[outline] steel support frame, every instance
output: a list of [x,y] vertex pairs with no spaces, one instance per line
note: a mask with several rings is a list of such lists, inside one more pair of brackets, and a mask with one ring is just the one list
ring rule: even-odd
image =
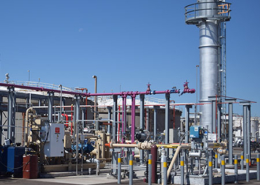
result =
[[[144,129],[144,103],[145,95],[141,94],[140,97],[140,129]],[[144,164],[144,150],[139,150],[140,152],[140,164]]]
[[53,96],[54,98],[54,92],[48,92],[48,119],[51,124],[54,120],[52,115],[53,115],[54,110],[53,109],[54,101]]
[[157,129],[157,111],[159,108],[159,106],[154,106],[154,126],[153,130],[154,134],[154,141],[156,141]]
[[111,121],[111,114],[112,116],[111,110],[112,112],[112,107],[108,106],[107,108],[108,112],[108,121],[109,119],[108,123],[109,123],[107,131],[108,134],[111,134],[111,124],[110,126],[111,122],[110,119]]
[[13,144],[14,142],[15,144],[15,115],[16,109],[15,111],[16,101],[14,89],[13,87],[9,87],[8,90],[9,94],[8,95],[8,125],[7,138],[11,140]]
[[[113,143],[117,143],[117,138],[116,134],[117,128],[117,103],[118,97],[117,95],[113,95],[113,114],[112,131],[112,136],[111,140]],[[117,170],[116,170],[118,162],[118,158],[117,153],[114,149],[111,149],[112,153],[112,174],[115,175],[117,174]]]
[[189,120],[190,108],[192,108],[192,105],[186,105],[185,108],[185,143],[189,143]]

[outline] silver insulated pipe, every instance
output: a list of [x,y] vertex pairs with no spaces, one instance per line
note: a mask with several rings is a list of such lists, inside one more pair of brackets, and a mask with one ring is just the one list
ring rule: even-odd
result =
[[[199,25],[200,32],[200,47],[199,45],[200,53],[200,102],[205,104],[200,106],[200,112],[202,112],[200,123],[200,125],[205,127],[208,126],[209,132],[212,132],[212,106],[209,101],[207,97],[217,95],[218,73],[218,49],[219,45],[218,40],[218,27],[219,21],[207,19],[200,21]],[[217,9],[217,0],[200,0],[199,8],[201,12],[199,12],[202,17],[211,17],[218,14]]]
[[221,33],[219,29],[221,29],[221,23],[230,20],[230,3],[226,3],[225,0],[198,0],[197,3],[191,4],[185,7],[185,20],[186,24],[196,25],[200,31],[200,47],[199,45],[200,53],[200,102],[205,104],[200,106],[200,112],[202,113],[200,123],[201,126],[206,127],[208,126],[209,132],[212,132],[213,128],[212,127],[212,108],[211,101],[209,101],[209,96],[221,95],[221,91],[220,89],[222,82],[220,76],[220,65],[222,61],[220,58],[220,37]]

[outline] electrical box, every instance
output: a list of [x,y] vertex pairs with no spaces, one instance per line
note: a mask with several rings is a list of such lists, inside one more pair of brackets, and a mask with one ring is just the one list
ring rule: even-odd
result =
[[64,155],[64,125],[62,124],[58,124],[50,123],[43,127],[42,126],[41,134],[41,138],[42,142],[45,142],[44,149],[44,153],[46,157],[63,157]]
[[203,137],[203,135],[202,130],[200,126],[191,126],[190,129],[190,138],[198,139]]

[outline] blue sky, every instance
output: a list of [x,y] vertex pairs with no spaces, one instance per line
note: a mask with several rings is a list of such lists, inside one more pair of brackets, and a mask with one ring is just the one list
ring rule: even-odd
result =
[[[30,70],[30,81],[36,81],[40,78],[41,82],[51,83],[71,87],[87,87],[90,92],[94,92],[94,83],[93,74],[98,76],[98,92],[113,92],[124,91],[146,91],[146,83],[150,82],[152,90],[165,90],[175,86],[182,89],[184,81],[189,80],[191,89],[196,87],[196,67],[199,63],[199,31],[197,27],[185,24],[184,11],[184,6],[196,2],[196,0],[75,0],[62,0],[16,1],[0,1],[0,80],[4,81],[6,72],[10,74],[10,80],[17,81],[28,81],[28,70]],[[250,4],[236,0],[229,0],[232,4],[231,21],[227,23],[227,95],[260,102],[259,94],[260,90],[258,83],[259,77],[260,27],[259,0],[250,0]],[[182,96],[172,95],[171,99],[179,103],[196,101],[196,95],[187,94]],[[260,107],[258,103],[252,105],[252,116],[260,116]],[[234,112],[242,115],[242,106],[234,105]],[[155,96],[160,99],[164,96]]]

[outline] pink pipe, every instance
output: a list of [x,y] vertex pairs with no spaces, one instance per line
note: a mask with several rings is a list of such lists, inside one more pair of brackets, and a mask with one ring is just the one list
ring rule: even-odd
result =
[[[120,95],[120,96],[127,95],[131,95],[129,96],[136,95],[144,94],[146,95],[157,94],[174,93],[178,93],[181,91],[177,90],[167,90],[165,91],[148,91],[142,92],[134,91],[136,92],[131,91],[127,92],[113,93],[84,93],[76,92],[66,91],[62,91],[63,94],[79,95],[82,96],[103,96]],[[31,89],[29,90],[52,92],[60,93],[60,90],[57,90],[40,87],[36,87],[26,86],[14,84],[0,83],[0,86],[9,87],[14,87],[24,89]]]
[[131,114],[132,118],[131,131],[131,142],[134,143],[135,137],[135,99],[136,95],[132,95],[132,110]]

